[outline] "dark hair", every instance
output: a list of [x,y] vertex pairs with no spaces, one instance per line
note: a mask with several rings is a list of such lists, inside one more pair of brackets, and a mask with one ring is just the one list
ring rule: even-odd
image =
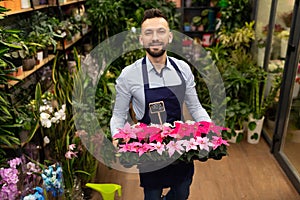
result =
[[144,12],[144,16],[141,22],[142,25],[144,21],[148,19],[159,17],[164,18],[168,23],[168,20],[166,16],[161,12],[162,11],[156,8],[152,8],[152,9],[145,10]]

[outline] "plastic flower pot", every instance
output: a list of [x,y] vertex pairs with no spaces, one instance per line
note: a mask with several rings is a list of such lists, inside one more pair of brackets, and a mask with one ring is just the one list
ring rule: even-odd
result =
[[121,195],[121,185],[109,183],[105,184],[95,183],[87,183],[86,186],[91,188],[99,192],[102,196],[103,200],[114,200],[116,190],[117,191],[118,191],[119,198]]

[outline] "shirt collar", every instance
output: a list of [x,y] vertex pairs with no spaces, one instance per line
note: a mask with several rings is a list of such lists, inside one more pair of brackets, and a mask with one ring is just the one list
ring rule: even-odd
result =
[[[147,71],[148,73],[152,71],[155,71],[154,67],[146,55],[146,59]],[[166,69],[170,70],[171,68],[171,64],[169,60],[169,58],[167,55],[167,63],[165,67],[163,68]]]

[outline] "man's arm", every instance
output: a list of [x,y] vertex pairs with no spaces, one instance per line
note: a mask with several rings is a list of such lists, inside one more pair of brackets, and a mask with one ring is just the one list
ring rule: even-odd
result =
[[116,87],[115,85],[116,91],[116,97],[113,112],[112,117],[110,121],[110,128],[112,136],[116,134],[118,130],[118,128],[123,128],[127,120],[129,108],[129,106],[131,98],[131,94],[127,82],[126,84],[126,79],[122,73],[121,74],[116,81]]

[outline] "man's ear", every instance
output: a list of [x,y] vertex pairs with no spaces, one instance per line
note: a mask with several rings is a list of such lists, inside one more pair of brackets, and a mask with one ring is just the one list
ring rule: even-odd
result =
[[139,42],[143,47],[143,40],[141,34],[139,37]]
[[171,31],[169,34],[169,41],[167,42],[171,43],[173,39],[173,33]]

